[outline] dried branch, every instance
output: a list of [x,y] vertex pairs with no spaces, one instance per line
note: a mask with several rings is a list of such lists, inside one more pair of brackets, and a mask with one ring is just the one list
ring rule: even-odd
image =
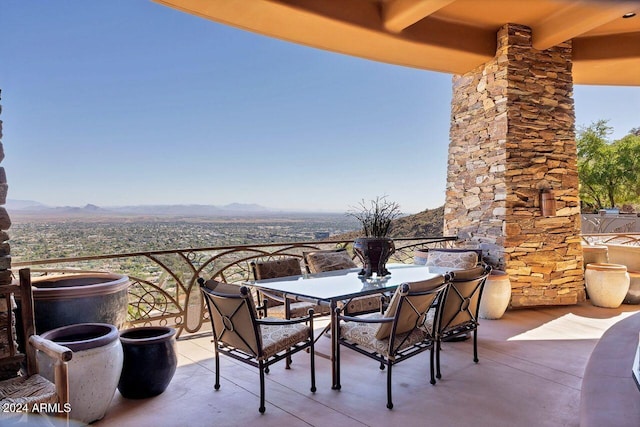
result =
[[389,233],[391,224],[393,220],[401,215],[400,206],[395,202],[390,202],[386,200],[386,196],[378,196],[374,199],[370,200],[368,204],[364,199],[358,204],[360,205],[346,214],[357,219],[362,225],[363,232],[366,237],[386,237]]

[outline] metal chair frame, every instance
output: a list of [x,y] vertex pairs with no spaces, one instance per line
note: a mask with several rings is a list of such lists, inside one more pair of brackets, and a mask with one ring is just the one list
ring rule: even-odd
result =
[[[437,340],[436,336],[441,306],[438,302],[443,300],[442,296],[449,285],[449,275],[444,275],[440,284],[430,289],[417,292],[411,292],[411,283],[403,284],[395,291],[401,293],[395,317],[374,318],[345,316],[340,314],[340,308],[336,309],[338,313],[338,321],[384,324],[388,322],[392,324],[389,340],[389,355],[385,356],[371,349],[366,348],[356,343],[343,339],[341,335],[332,337],[336,341],[337,377],[337,389],[341,389],[340,380],[340,344],[379,362],[381,370],[387,369],[387,409],[393,409],[392,392],[392,366],[430,349],[430,383],[435,385],[434,368],[434,356]],[[418,328],[425,332],[424,325],[427,313],[431,309],[435,309],[434,326],[431,333],[427,333],[425,339],[401,350],[409,336]],[[411,330],[397,335],[396,330],[399,325],[399,319],[404,310],[410,310],[416,317],[416,321]],[[428,297],[432,299],[423,310],[418,309],[413,299]]]
[[[210,289],[204,279],[198,279],[207,307],[212,326],[212,330],[214,341],[215,367],[215,391],[220,389],[220,367],[219,354],[222,353],[232,358],[255,367],[259,369],[260,379],[260,412],[265,413],[265,373],[269,373],[269,367],[283,359],[288,359],[291,355],[308,348],[310,355],[311,385],[310,392],[316,392],[315,377],[315,358],[313,324],[313,309],[309,310],[308,316],[288,320],[264,319],[255,318],[256,309],[253,302],[253,298],[248,288],[244,286],[240,287],[238,293],[218,292],[214,289]],[[281,351],[265,359],[263,351],[260,325],[292,325],[300,323],[308,323],[309,333],[309,338],[294,344],[286,350]],[[239,332],[233,323],[234,318],[248,314],[251,322],[250,336],[243,335]],[[233,312],[229,313],[219,304],[224,300],[238,300]],[[226,341],[226,335],[234,335],[241,341],[245,348],[241,349]],[[214,312],[222,319],[222,324],[218,326]]]
[[[451,272],[450,286],[444,294],[441,306],[441,316],[438,327],[436,353],[436,378],[441,379],[440,354],[442,341],[449,341],[466,335],[473,331],[473,361],[478,364],[477,331],[479,325],[478,312],[484,286],[487,277],[491,270],[490,266],[485,265],[471,269]],[[455,322],[461,313],[466,320],[459,323]]]

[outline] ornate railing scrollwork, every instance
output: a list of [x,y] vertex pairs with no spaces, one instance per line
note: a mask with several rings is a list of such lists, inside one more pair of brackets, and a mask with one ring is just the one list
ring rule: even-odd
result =
[[[82,271],[110,271],[128,275],[130,279],[128,321],[131,326],[164,325],[175,327],[180,335],[184,333],[195,333],[203,326],[206,314],[197,281],[198,277],[212,278],[227,283],[241,283],[251,279],[250,261],[280,257],[302,257],[303,252],[307,251],[345,247],[352,254],[352,241],[335,240],[325,241],[299,242],[181,249],[81,257],[25,261],[12,263],[14,268],[31,267],[34,274],[67,273]],[[457,238],[437,236],[411,239],[395,239],[396,251],[389,262],[412,263],[413,251],[418,248],[447,246]]]

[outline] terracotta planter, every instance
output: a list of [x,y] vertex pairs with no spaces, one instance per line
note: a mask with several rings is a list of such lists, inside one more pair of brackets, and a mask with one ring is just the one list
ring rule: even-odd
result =
[[[42,337],[53,341],[69,348],[73,351],[73,357],[68,366],[69,378],[69,393],[71,410],[70,417],[74,420],[89,423],[103,418],[113,398],[123,366],[123,353],[117,328],[113,325],[96,323],[85,323],[65,326],[43,333]],[[55,373],[51,358],[38,354],[40,373],[52,381]]]
[[630,283],[630,278],[626,266],[618,264],[600,263],[592,263],[587,265],[585,272],[585,279],[587,292],[593,305],[608,308],[615,308],[620,306],[628,292]]
[[177,364],[175,329],[162,326],[153,326],[128,329],[120,332],[120,338],[124,354],[124,361],[122,373],[118,385],[118,389],[123,397],[136,399],[155,396],[164,392],[174,375]]
[[119,328],[125,324],[127,312],[129,279],[125,275],[110,273],[82,273],[56,276],[47,276],[34,278],[32,282],[33,288],[34,308],[36,323],[36,331],[40,333],[63,326],[81,323],[102,323],[111,324]]
[[485,283],[482,294],[479,307],[479,317],[486,319],[500,319],[504,314],[509,305],[511,298],[511,284],[509,276],[504,271],[496,270],[492,270]]
[[355,253],[361,260],[363,267],[359,275],[369,278],[375,273],[380,277],[390,274],[385,266],[390,256],[395,252],[395,248],[393,240],[389,238],[380,238],[367,237],[363,238],[357,238],[354,242],[353,248]]

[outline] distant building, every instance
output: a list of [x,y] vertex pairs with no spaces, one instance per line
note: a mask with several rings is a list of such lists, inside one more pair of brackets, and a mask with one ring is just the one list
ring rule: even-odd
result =
[[317,239],[324,239],[329,237],[330,235],[330,233],[328,232],[315,232],[314,234],[314,238]]

